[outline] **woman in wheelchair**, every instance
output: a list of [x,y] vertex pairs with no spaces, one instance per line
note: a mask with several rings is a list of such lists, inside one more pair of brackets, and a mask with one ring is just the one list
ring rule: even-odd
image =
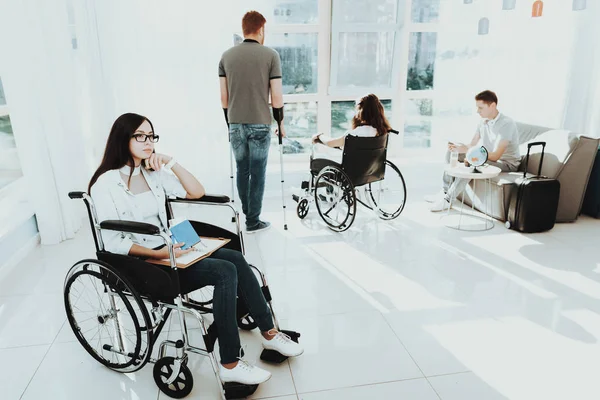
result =
[[351,122],[352,129],[339,138],[331,138],[320,133],[313,137],[313,144],[322,144],[328,147],[342,149],[337,160],[329,158],[315,158],[313,145],[310,161],[310,180],[301,182],[301,191],[291,197],[298,203],[296,211],[299,218],[304,219],[308,214],[310,204],[315,203],[318,213],[329,228],[337,232],[342,232],[350,228],[355,218],[357,202],[375,212],[380,219],[389,220],[397,218],[403,210],[406,198],[406,186],[401,171],[387,158],[388,132],[399,133],[392,129],[385,115],[383,106],[376,95],[370,94],[357,100],[355,113]]
[[[387,135],[391,127],[385,115],[383,106],[378,97],[374,94],[369,94],[364,96],[356,101],[356,111],[351,122],[352,129],[347,131],[341,136],[337,138],[333,138],[326,136],[322,133],[315,134],[312,139],[313,144],[322,144],[329,147],[336,148],[343,148],[346,136],[349,135],[360,137],[374,137]],[[327,158],[316,158],[311,161],[311,171],[316,174],[322,169],[327,166],[335,164],[335,162]]]
[[[154,148],[159,139],[150,120],[140,115],[129,113],[121,116],[115,121],[110,132],[102,162],[90,181],[88,190],[95,204],[99,221],[112,220],[124,220],[149,223],[157,226],[166,232],[168,228],[165,206],[166,196],[174,196],[182,198],[201,198],[205,193],[204,186],[171,156],[154,152]],[[275,329],[272,316],[256,277],[240,251],[221,248],[211,255],[184,269],[178,270],[181,294],[186,294],[210,285],[214,286],[213,311],[217,328],[221,362],[219,372],[223,382],[237,382],[250,385],[262,383],[270,378],[270,372],[251,365],[242,359],[236,312],[237,295],[241,296],[262,333],[263,348],[274,350],[285,356],[297,356],[303,353],[302,347],[287,336]],[[159,236],[148,236],[103,230],[102,235],[106,250],[112,253],[146,258],[163,259],[169,258],[168,250]],[[195,249],[182,250],[183,243],[174,244],[175,258]]]

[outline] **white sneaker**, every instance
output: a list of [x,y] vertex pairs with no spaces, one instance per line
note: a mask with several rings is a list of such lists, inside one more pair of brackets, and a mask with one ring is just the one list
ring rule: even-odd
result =
[[303,347],[299,344],[295,342],[287,335],[281,332],[271,333],[276,331],[275,330],[269,331],[269,335],[273,336],[272,340],[268,340],[263,337],[262,340],[263,348],[276,351],[285,356],[289,357],[293,357],[301,355],[304,351]]
[[444,198],[446,194],[443,190],[440,190],[440,191],[432,195],[428,195],[424,196],[424,200],[427,202],[431,203],[435,203],[436,202],[442,198]]
[[451,202],[447,199],[445,197],[440,199],[431,205],[430,210],[432,212],[438,212],[442,211],[447,210],[452,207]]
[[227,369],[221,365],[219,367],[219,372],[222,382],[235,382],[247,385],[256,385],[265,382],[271,378],[271,373],[253,365],[242,359],[239,359],[239,361],[235,368],[231,369]]

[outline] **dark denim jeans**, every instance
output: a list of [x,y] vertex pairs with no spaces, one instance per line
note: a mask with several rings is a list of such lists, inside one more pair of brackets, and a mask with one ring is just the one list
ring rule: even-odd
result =
[[237,166],[237,188],[242,204],[242,210],[246,217],[246,224],[247,228],[253,228],[258,224],[261,211],[265,185],[266,167],[271,138],[270,133],[270,126],[265,124],[230,124],[230,135],[231,143]]
[[241,252],[228,249],[219,249],[209,257],[202,260],[184,269],[179,270],[181,293],[185,294],[209,285],[214,286],[213,303],[214,320],[217,325],[221,364],[234,363],[240,355],[240,341],[237,322],[237,295],[239,295],[246,305],[261,331],[267,331],[274,328],[272,316],[257,279]]

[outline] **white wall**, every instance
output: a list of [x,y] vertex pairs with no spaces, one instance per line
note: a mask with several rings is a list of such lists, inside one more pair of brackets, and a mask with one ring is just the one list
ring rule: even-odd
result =
[[[461,0],[442,0],[440,12],[440,32],[438,36],[438,57],[436,61],[435,89],[438,95],[434,101],[434,108],[439,111],[458,109],[466,105],[471,107],[471,115],[439,122],[443,125],[437,130],[450,131],[447,135],[460,134],[466,140],[472,136],[477,119],[473,98],[476,93],[486,89],[494,90],[499,96],[499,109],[516,120],[540,125],[558,127],[562,125],[563,112],[567,99],[572,52],[583,13],[571,12],[571,0],[546,0],[542,18],[531,18],[531,2],[518,1],[515,10],[502,10],[502,1],[478,1],[466,6]],[[489,35],[477,35],[478,20],[483,17],[490,18]],[[453,58],[443,57],[451,51],[461,55]]]

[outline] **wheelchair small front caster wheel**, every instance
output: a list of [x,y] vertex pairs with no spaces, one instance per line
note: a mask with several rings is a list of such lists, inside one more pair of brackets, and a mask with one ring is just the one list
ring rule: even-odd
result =
[[163,393],[172,398],[184,398],[192,391],[193,385],[193,377],[191,372],[184,361],[180,368],[179,373],[171,383],[167,383],[170,379],[173,373],[175,360],[174,357],[163,357],[154,364],[153,374],[155,382],[158,387]]
[[238,327],[243,330],[250,331],[254,329],[258,326],[257,324],[252,317],[249,314],[244,317],[238,319]]
[[307,215],[309,210],[309,204],[307,199],[304,199],[300,200],[297,206],[297,215],[300,219],[304,219]]

